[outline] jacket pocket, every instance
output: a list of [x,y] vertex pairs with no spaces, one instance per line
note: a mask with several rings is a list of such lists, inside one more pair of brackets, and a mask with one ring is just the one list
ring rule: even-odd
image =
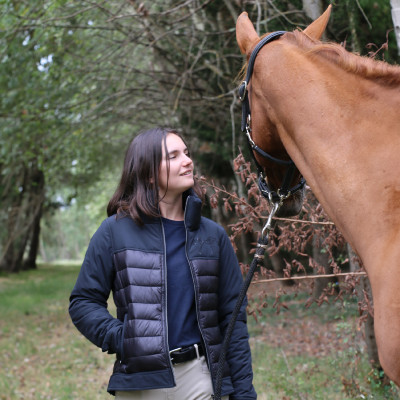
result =
[[124,346],[125,332],[127,321],[127,319],[128,315],[126,314],[125,313],[123,325],[122,332],[120,340],[119,349],[119,353],[120,361],[122,362],[124,358]]

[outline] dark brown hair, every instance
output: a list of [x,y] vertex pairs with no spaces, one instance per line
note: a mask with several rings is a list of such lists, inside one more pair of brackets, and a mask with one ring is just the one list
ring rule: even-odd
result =
[[[121,178],[118,186],[114,194],[108,203],[107,212],[108,216],[116,214],[119,216],[124,216],[128,215],[140,225],[143,225],[142,215],[152,217],[160,217],[160,214],[158,205],[160,200],[158,190],[159,184],[159,170],[162,159],[162,147],[166,148],[166,138],[169,133],[176,134],[186,143],[180,134],[175,129],[167,128],[157,127],[141,133],[132,140],[126,152]],[[193,189],[200,198],[204,197],[200,186],[196,179]],[[167,166],[167,173],[169,176],[169,166]]]

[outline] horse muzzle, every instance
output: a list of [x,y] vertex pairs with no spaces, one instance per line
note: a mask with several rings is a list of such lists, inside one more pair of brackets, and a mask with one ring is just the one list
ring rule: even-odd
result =
[[281,218],[294,216],[299,214],[302,208],[305,196],[305,185],[303,187],[284,200],[276,213],[276,217],[281,217]]

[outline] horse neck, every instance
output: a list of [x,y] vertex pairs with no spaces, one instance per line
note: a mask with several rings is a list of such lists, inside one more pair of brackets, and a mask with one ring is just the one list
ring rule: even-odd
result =
[[312,62],[298,52],[290,55],[286,52],[278,57],[269,56],[267,61],[269,75],[254,92],[257,102],[267,107],[266,112],[278,131],[282,143],[328,214],[359,254],[365,263],[378,248],[382,247],[389,236],[398,235],[400,223],[400,185],[398,179],[400,172],[397,159],[400,149],[400,121],[398,114],[400,103],[399,90],[390,89],[360,78],[324,61]]

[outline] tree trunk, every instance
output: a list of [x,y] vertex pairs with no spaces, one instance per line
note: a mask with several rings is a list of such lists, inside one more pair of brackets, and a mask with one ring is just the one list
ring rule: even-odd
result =
[[[312,241],[312,255],[315,262],[323,269],[314,269],[314,275],[325,274],[331,274],[332,272],[330,267],[329,256],[328,252],[323,253],[322,248],[322,238],[318,239],[316,235],[314,235]],[[317,299],[321,296],[325,288],[331,283],[335,282],[335,278],[333,277],[331,278],[323,278],[315,279],[313,294],[313,298]]]
[[323,10],[322,5],[322,0],[303,0],[303,9],[308,17],[313,20],[317,19],[322,13]]
[[391,0],[392,14],[392,18],[395,31],[396,38],[398,50],[398,54],[400,55],[400,0]]
[[357,23],[355,15],[356,15],[356,6],[357,6],[354,0],[347,0],[347,4],[348,18],[349,28],[351,35],[351,51],[354,52],[360,53],[360,48],[361,48],[358,37],[357,30]]
[[[370,312],[368,313],[367,318],[365,322],[365,338],[367,346],[368,357],[369,361],[374,368],[381,369],[378,354],[378,350],[376,342],[375,334],[374,329],[374,319]],[[368,278],[362,278],[363,286],[364,291],[365,291],[370,299],[372,299],[372,293],[370,284]]]
[[34,164],[27,167],[25,166],[21,175],[23,176],[21,184],[17,178],[14,184],[19,186],[20,190],[17,196],[13,196],[8,200],[12,203],[9,208],[7,224],[8,236],[2,250],[2,257],[0,261],[0,269],[13,273],[18,273],[23,266],[23,258],[27,245],[30,239],[29,263],[25,266],[32,268],[36,261],[37,249],[39,241],[40,225],[41,212],[44,200],[44,176],[42,171],[38,170],[36,165]]
[[19,260],[21,256],[21,252],[17,250],[22,246],[17,245],[21,240],[20,234],[23,229],[20,219],[24,201],[24,188],[26,185],[27,179],[27,170],[24,166],[21,171],[15,171],[15,175],[10,179],[13,180],[13,186],[19,187],[19,193],[13,191],[11,187],[6,193],[10,195],[7,199],[9,204],[4,204],[3,207],[8,210],[6,227],[8,235],[2,247],[0,263],[0,270],[13,273],[19,272],[20,266]]
[[40,209],[36,216],[34,220],[33,227],[30,238],[29,243],[29,249],[27,257],[24,261],[23,266],[23,270],[32,269],[37,269],[36,261],[39,249],[40,228],[40,224],[42,213],[42,206],[40,206]]
[[37,205],[38,210],[35,214],[33,221],[30,237],[29,244],[29,249],[27,257],[22,265],[24,269],[37,269],[36,260],[39,249],[40,229],[40,225],[42,214],[44,198],[44,176],[43,171],[37,170],[31,185],[33,197]]
[[[367,347],[368,358],[370,363],[372,367],[380,370],[382,369],[379,362],[378,352],[375,335],[374,328],[374,319],[370,311],[368,313],[367,318],[365,322],[364,328],[365,340]],[[369,296],[367,297],[371,300],[371,304],[373,304],[372,292],[371,287],[369,281],[367,277],[361,279],[361,281],[357,288],[357,295],[360,301],[364,301],[364,292]],[[357,256],[349,244],[347,244],[347,248],[349,259],[350,267],[350,271],[354,272],[359,270],[360,268],[359,264],[357,260]]]

